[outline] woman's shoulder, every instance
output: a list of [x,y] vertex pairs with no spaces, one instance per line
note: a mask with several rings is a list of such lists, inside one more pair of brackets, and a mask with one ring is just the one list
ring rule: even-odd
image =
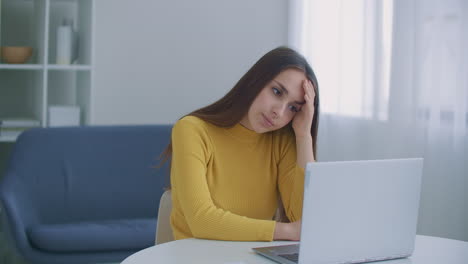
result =
[[177,121],[174,126],[174,129],[180,129],[198,131],[206,131],[210,125],[208,122],[200,118],[195,116],[187,115]]
[[188,115],[183,117],[176,122],[176,125],[180,124],[184,124],[201,125],[206,125],[206,121],[200,118],[195,116]]

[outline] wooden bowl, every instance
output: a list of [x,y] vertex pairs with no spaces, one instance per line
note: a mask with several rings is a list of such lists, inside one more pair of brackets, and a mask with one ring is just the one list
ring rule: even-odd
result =
[[2,46],[1,49],[1,56],[3,61],[7,63],[15,64],[19,64],[24,63],[32,56],[32,51],[33,51],[32,47],[24,46]]

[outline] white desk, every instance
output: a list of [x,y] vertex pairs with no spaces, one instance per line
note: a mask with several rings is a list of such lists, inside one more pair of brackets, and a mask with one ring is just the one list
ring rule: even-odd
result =
[[[238,242],[192,239],[185,239],[162,244],[145,249],[136,253],[124,260],[121,264],[152,264],[161,263],[170,264],[175,263],[179,264],[186,263],[202,263],[207,264],[211,263],[222,264],[251,264],[258,263],[273,264],[274,262],[254,253],[250,248],[257,247],[290,244],[298,242],[287,242],[283,241],[267,242]],[[468,242],[418,235],[416,239],[415,251],[412,257],[408,259],[397,260],[382,262],[388,264],[468,264]]]

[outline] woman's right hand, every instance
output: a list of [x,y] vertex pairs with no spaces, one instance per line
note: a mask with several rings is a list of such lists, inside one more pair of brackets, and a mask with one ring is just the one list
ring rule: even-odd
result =
[[277,222],[275,228],[273,240],[287,240],[298,241],[300,240],[301,224],[301,220],[298,220],[298,221],[290,223],[283,223]]

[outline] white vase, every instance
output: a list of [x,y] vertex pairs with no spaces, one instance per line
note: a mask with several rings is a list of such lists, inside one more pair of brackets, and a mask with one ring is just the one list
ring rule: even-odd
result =
[[75,38],[74,34],[75,34],[72,27],[72,23],[64,19],[63,23],[57,29],[56,57],[56,64],[72,64],[74,57],[74,42]]

